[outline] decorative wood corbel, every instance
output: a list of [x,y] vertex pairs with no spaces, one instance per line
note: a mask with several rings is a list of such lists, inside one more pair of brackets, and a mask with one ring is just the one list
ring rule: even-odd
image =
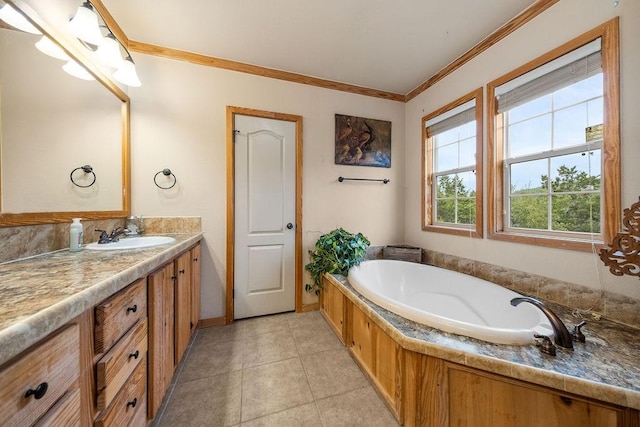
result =
[[616,235],[610,245],[609,249],[601,249],[600,253],[600,257],[604,264],[609,267],[611,273],[617,276],[628,275],[640,277],[640,200],[623,211],[623,225],[626,230],[621,232]]

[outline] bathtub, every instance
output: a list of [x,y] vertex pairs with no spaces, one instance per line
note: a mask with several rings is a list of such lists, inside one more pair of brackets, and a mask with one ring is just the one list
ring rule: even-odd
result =
[[522,295],[487,281],[463,274],[433,266],[394,260],[370,260],[350,269],[348,275],[348,281],[359,293],[376,304],[403,317],[425,325],[445,331],[499,344],[525,345],[535,342],[533,334],[553,335],[553,330],[547,318],[540,310],[529,304],[521,304],[516,307],[510,305],[511,299]]

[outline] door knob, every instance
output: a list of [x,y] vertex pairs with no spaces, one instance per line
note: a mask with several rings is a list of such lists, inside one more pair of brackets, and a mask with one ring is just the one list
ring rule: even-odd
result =
[[293,225],[292,223],[289,223],[286,225],[287,229],[291,230],[289,229],[293,229]]

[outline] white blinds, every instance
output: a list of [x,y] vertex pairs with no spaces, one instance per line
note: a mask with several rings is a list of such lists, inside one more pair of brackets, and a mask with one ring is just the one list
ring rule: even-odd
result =
[[465,124],[475,120],[475,99],[456,108],[438,116],[426,122],[427,130],[427,136],[431,137],[438,134]]
[[[502,113],[525,103],[602,72],[602,66],[601,51],[597,51],[567,64],[536,78],[530,80],[497,96],[498,104],[498,112]],[[530,73],[535,73],[535,69]]]

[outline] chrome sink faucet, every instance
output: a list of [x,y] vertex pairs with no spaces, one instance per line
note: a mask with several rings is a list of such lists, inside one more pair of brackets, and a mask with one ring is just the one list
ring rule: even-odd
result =
[[105,244],[119,241],[119,237],[127,232],[127,228],[123,229],[121,227],[117,227],[109,234],[104,230],[96,229],[95,231],[100,233],[98,244]]
[[537,307],[546,315],[552,326],[555,338],[554,340],[556,345],[566,349],[573,350],[573,343],[572,336],[569,332],[564,324],[557,315],[540,301],[530,297],[517,297],[510,300],[511,305],[515,307],[522,302],[527,302]]

